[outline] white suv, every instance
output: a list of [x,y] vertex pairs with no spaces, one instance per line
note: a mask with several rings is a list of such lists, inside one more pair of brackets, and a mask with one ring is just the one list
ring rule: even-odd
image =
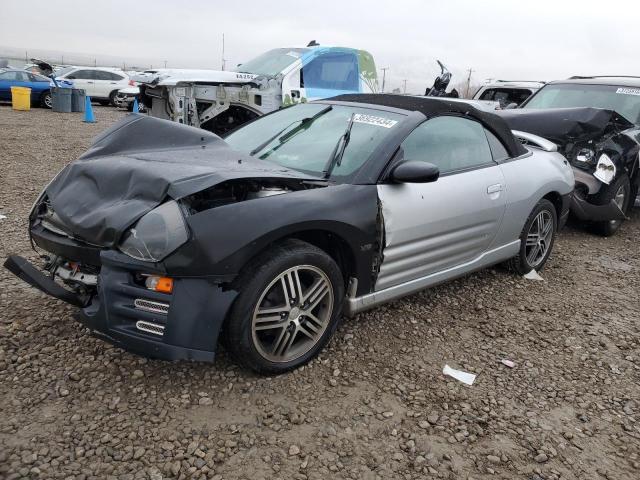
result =
[[135,85],[126,73],[119,69],[98,67],[68,67],[58,72],[56,79],[73,80],[74,87],[85,90],[86,95],[104,105],[112,104],[113,106],[115,97],[120,89]]
[[472,98],[475,100],[498,102],[503,109],[510,105],[511,107],[518,106],[545,85],[545,82],[537,81],[513,81],[497,80],[497,81],[483,85],[479,89]]

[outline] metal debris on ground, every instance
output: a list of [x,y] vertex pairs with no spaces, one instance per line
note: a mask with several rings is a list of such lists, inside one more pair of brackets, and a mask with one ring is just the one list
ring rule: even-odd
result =
[[501,362],[504,365],[510,368],[514,368],[515,366],[515,362],[512,361],[507,359],[502,359]]
[[531,270],[531,271],[522,277],[528,280],[543,281],[544,279],[540,276],[536,270]]
[[454,369],[445,364],[443,371],[443,375],[448,375],[468,385],[472,385],[474,382],[477,375],[470,373]]

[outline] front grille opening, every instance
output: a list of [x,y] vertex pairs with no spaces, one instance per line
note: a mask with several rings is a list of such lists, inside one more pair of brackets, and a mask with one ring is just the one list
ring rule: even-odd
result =
[[136,328],[142,331],[160,336],[163,336],[165,327],[154,323],[140,320],[136,322]]
[[140,310],[152,313],[156,313],[166,315],[168,314],[169,304],[160,302],[153,301],[145,299],[134,299],[134,307]]

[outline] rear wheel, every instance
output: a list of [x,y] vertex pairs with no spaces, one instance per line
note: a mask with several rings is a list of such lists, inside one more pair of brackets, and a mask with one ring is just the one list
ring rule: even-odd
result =
[[259,257],[248,266],[237,282],[241,289],[225,325],[223,338],[225,345],[237,362],[259,373],[281,373],[301,366],[317,355],[326,344],[335,330],[340,319],[344,290],[342,275],[334,260],[323,251],[303,241],[290,240]]
[[527,220],[520,237],[521,242],[519,254],[513,258],[510,263],[511,268],[521,275],[524,275],[532,270],[538,271],[542,269],[549,257],[553,247],[557,230],[557,214],[554,206],[549,200],[541,199],[533,210]]
[[116,89],[109,94],[109,99],[108,104],[115,107],[116,106],[115,101],[118,91]]
[[52,97],[50,92],[45,92],[41,95],[40,99],[40,103],[41,107],[51,109],[52,107]]
[[[626,214],[630,206],[630,202],[635,201],[632,197],[632,189],[628,175],[622,174],[620,177],[605,189],[598,193],[595,199],[595,203],[599,205],[604,205],[608,204],[613,200],[620,209]],[[596,232],[606,237],[611,236],[620,228],[623,220],[612,220],[594,223],[594,228]]]

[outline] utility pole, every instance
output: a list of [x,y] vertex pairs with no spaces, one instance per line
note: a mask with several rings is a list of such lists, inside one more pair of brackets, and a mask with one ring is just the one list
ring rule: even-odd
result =
[[94,67],[98,66],[97,65],[97,59],[94,58]]
[[165,59],[164,63],[164,67],[166,70],[167,66],[167,62]]
[[383,75],[382,88],[381,93],[384,93],[386,76],[386,71],[390,68],[388,67],[384,67],[380,69],[383,71]]
[[222,33],[222,51],[221,66],[221,70],[224,71],[225,69],[225,62],[226,64],[225,57],[225,35],[226,34]]
[[469,98],[469,94],[471,78],[472,74],[475,71],[471,68],[470,68],[466,71],[468,71],[467,85],[466,89],[465,98]]
[[25,50],[25,63],[28,63],[28,52],[29,51]]
[[406,91],[407,79],[404,79],[403,82],[403,93],[406,94]]

